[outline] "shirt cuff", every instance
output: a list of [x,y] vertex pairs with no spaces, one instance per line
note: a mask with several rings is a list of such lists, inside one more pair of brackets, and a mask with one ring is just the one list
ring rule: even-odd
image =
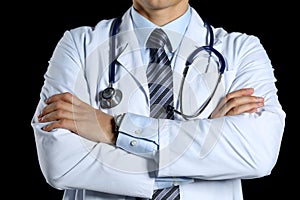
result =
[[125,150],[128,152],[144,157],[148,158],[155,159],[155,155],[158,149],[158,120],[153,118],[143,116],[130,113],[126,113],[123,118],[118,130],[119,131],[116,143],[116,146]]

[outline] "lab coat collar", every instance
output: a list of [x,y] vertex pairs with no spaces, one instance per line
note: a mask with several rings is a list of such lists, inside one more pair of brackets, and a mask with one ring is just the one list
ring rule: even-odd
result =
[[144,47],[140,47],[138,40],[134,32],[133,24],[131,20],[130,13],[130,8],[124,15],[122,18],[122,21],[119,28],[119,34],[117,34],[116,43],[116,58],[117,62],[124,66],[129,70],[143,65],[143,60],[142,62],[141,54],[139,50]]
[[[191,8],[192,10],[191,22],[193,25],[188,26],[184,39],[192,40],[195,45],[194,48],[198,48],[202,46],[208,45],[209,41],[207,36],[209,36],[208,33],[208,29],[205,27],[204,22],[204,21],[199,15],[194,8]],[[216,48],[220,47],[221,43],[222,43],[220,39],[216,35],[215,31],[216,31],[213,26],[211,26],[213,30],[214,34],[214,48]],[[183,50],[185,49],[181,47],[180,49]]]
[[[122,19],[125,23],[121,23],[120,30],[118,35],[116,45],[117,43],[116,52],[116,58],[119,63],[127,67],[132,68],[143,65],[142,59],[139,50],[145,47],[140,47],[139,42],[134,33],[134,28],[133,23],[131,19],[130,13],[130,9],[128,9],[123,16]],[[191,8],[192,12],[191,19],[192,26],[188,26],[186,33],[183,40],[191,40],[188,42],[182,42],[183,45],[190,45],[187,52],[185,48],[181,47],[178,53],[187,57],[190,52],[191,48],[194,50],[200,47],[208,44],[207,37],[208,29],[204,26],[204,22],[202,19],[194,9],[195,8]],[[214,39],[214,48],[218,49],[221,45],[221,41],[215,34]],[[130,60],[128,56],[129,56],[135,59]],[[211,28],[215,31],[214,27]]]
[[[134,33],[134,27],[131,19],[130,12],[130,8],[125,13],[122,18],[123,23],[121,23],[119,29],[119,33],[116,39],[116,58],[117,62],[124,66],[128,72],[134,74],[135,70],[146,70],[141,55],[140,51],[142,47],[139,45],[139,41]],[[207,38],[208,30],[204,25],[204,22],[197,12],[192,8],[191,24],[194,25],[188,27],[180,48],[179,49],[177,58],[187,58],[191,53],[191,52],[200,47],[208,44]],[[222,43],[217,34],[214,34],[214,49],[220,50]],[[181,59],[175,61],[175,68],[179,67],[181,70],[185,65],[185,59]],[[141,81],[146,80],[146,77],[139,76],[137,81]],[[215,31],[214,27],[211,28]]]
[[[208,31],[204,24],[204,21],[194,9],[193,7],[192,9],[191,24],[194,24],[189,26],[188,27],[186,33],[184,37],[180,48],[179,49],[177,58],[176,58],[174,70],[175,70],[180,73],[181,73],[186,63],[186,60],[193,51],[202,46],[208,45],[209,41],[209,40],[206,39],[209,38]],[[215,34],[214,35],[214,43],[213,47],[219,51],[220,51],[222,42],[221,43],[220,37]],[[212,28],[215,33],[215,30],[213,26]]]

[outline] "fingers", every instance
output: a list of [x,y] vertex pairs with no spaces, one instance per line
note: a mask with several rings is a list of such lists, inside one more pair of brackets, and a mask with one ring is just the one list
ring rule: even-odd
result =
[[254,89],[252,88],[242,88],[244,89],[240,89],[238,90],[227,94],[225,98],[227,101],[236,97],[247,96],[249,96],[253,94],[254,93]]
[[252,96],[251,96],[254,92],[254,88],[245,88],[230,93],[226,95],[225,99],[225,103],[221,108],[225,114],[226,115],[235,115],[240,114],[246,112],[253,112],[257,111],[258,108],[263,106],[264,104],[264,99],[260,97]]
[[42,122],[46,122],[59,120],[64,119],[73,120],[74,116],[75,115],[71,112],[67,110],[61,109],[54,109],[56,110],[48,109],[47,107],[44,109],[47,109],[47,112],[43,111],[38,117],[39,121]]
[[[222,111],[221,110],[226,114],[229,110],[225,110],[224,105],[225,107],[228,102],[228,101],[232,100],[232,99],[244,96],[250,96],[254,93],[254,89],[252,88],[242,88],[244,89],[240,89],[227,94],[218,105],[217,107],[217,111],[218,110]],[[227,109],[232,109],[228,107],[227,107]]]
[[45,131],[52,131],[54,129],[58,128],[62,128],[67,129],[75,133],[79,132],[77,130],[76,124],[74,120],[62,119],[60,120],[58,120],[48,124],[49,125],[44,126],[43,129]]
[[255,92],[253,88],[244,88],[230,93],[225,96],[216,108],[211,115],[211,118],[222,117],[220,116],[237,115],[243,113],[250,113],[257,112],[259,108],[263,106],[264,104],[264,99],[260,97],[254,96],[251,95]]
[[74,109],[72,104],[59,100],[60,101],[53,102],[47,105],[42,111],[39,116],[39,118],[46,118],[46,117],[51,120],[57,120],[53,118],[54,116],[61,117],[69,118],[69,120],[72,116],[72,112]]
[[[51,122],[44,126],[42,130],[49,131],[58,128],[62,128],[67,129],[75,133],[90,136],[87,134],[91,132],[98,133],[102,131],[99,131],[99,126],[97,118],[96,111],[93,107],[87,104],[71,94],[67,92],[68,93],[63,93],[54,95],[49,98],[45,101],[47,105],[43,109],[38,117],[39,122]],[[99,140],[98,135],[94,134],[93,138]]]
[[72,119],[72,113],[74,109],[74,107],[72,103],[70,103],[69,99],[71,98],[69,94],[57,94],[59,95],[55,95],[46,100],[47,106],[43,109],[38,117],[41,122],[44,122],[56,120],[64,118],[68,119]]
[[235,115],[243,113],[250,113],[257,112],[258,108],[262,107],[264,104],[264,99],[259,97],[251,96],[245,96],[247,97],[242,97],[231,99],[225,107],[224,105],[224,111],[226,114],[224,115]]
[[83,137],[96,142],[103,142],[111,144],[115,144],[115,137],[112,120],[113,120],[113,117],[109,115],[104,113],[98,109],[93,108],[92,106],[82,101],[69,93],[64,93],[60,94],[54,95],[46,100],[46,104],[47,104],[38,117],[40,122],[51,122],[42,128],[45,131],[51,131],[55,129],[60,128],[66,129]]
[[83,102],[75,96],[69,92],[65,92],[65,93],[56,94],[52,96],[46,100],[46,103],[49,104],[54,103],[52,102],[63,101],[71,104],[78,105],[79,105]]
[[[77,105],[81,103],[79,99],[74,96],[70,93],[66,92],[68,93],[63,93],[54,95],[47,99],[45,102],[47,105],[41,112],[38,117],[39,122],[51,122],[53,123],[49,124],[43,128],[45,131],[50,131],[55,128],[66,128],[72,131],[76,131],[76,128],[74,119],[75,111],[78,110]],[[81,115],[76,115],[76,117],[77,117]]]

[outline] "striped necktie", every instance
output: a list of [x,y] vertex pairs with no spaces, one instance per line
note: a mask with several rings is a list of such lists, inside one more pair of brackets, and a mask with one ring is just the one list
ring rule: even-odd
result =
[[[174,112],[170,111],[167,111],[166,107],[169,105],[173,105],[173,76],[170,61],[164,49],[165,45],[167,45],[168,49],[171,50],[171,45],[169,40],[165,32],[161,29],[157,28],[151,34],[148,40],[146,45],[150,50],[150,62],[147,69],[147,75],[150,97],[150,116],[156,118],[174,119]],[[179,199],[179,186],[154,191],[153,195],[152,200],[175,200]]]
[[169,105],[173,105],[173,79],[171,65],[164,48],[165,45],[171,49],[169,40],[165,32],[161,29],[157,28],[151,34],[148,40],[146,45],[150,50],[150,62],[147,69],[147,74],[148,82],[150,97],[150,116],[156,118],[163,118],[174,119],[174,112],[167,112],[166,107]]

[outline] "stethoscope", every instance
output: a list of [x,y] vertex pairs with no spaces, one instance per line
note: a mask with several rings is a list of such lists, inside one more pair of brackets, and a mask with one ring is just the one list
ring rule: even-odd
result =
[[[166,106],[166,111],[168,112],[172,111],[180,115],[185,119],[190,118],[194,118],[200,115],[203,110],[207,107],[215,93],[221,80],[223,74],[225,70],[225,60],[222,54],[213,47],[214,41],[214,34],[212,29],[210,25],[206,22],[204,23],[209,33],[209,44],[205,46],[201,46],[192,52],[187,59],[183,73],[183,77],[181,82],[179,91],[180,109],[178,112],[173,106],[169,105]],[[184,114],[183,109],[183,89],[186,77],[188,73],[189,68],[196,56],[200,51],[206,51],[210,54],[209,60],[212,52],[218,58],[219,62],[219,71],[217,80],[214,88],[209,97],[205,101],[202,105],[195,113],[190,115]],[[122,92],[118,89],[116,89],[112,86],[115,82],[115,73],[116,59],[114,59],[115,53],[115,49],[116,45],[115,43],[115,39],[111,39],[111,59],[112,61],[109,67],[109,86],[104,90],[99,92],[99,96],[100,106],[105,109],[112,108],[116,106],[121,102],[122,98]],[[115,36],[119,27],[121,20],[120,18],[116,18],[113,22],[112,27],[110,32],[111,38]]]

